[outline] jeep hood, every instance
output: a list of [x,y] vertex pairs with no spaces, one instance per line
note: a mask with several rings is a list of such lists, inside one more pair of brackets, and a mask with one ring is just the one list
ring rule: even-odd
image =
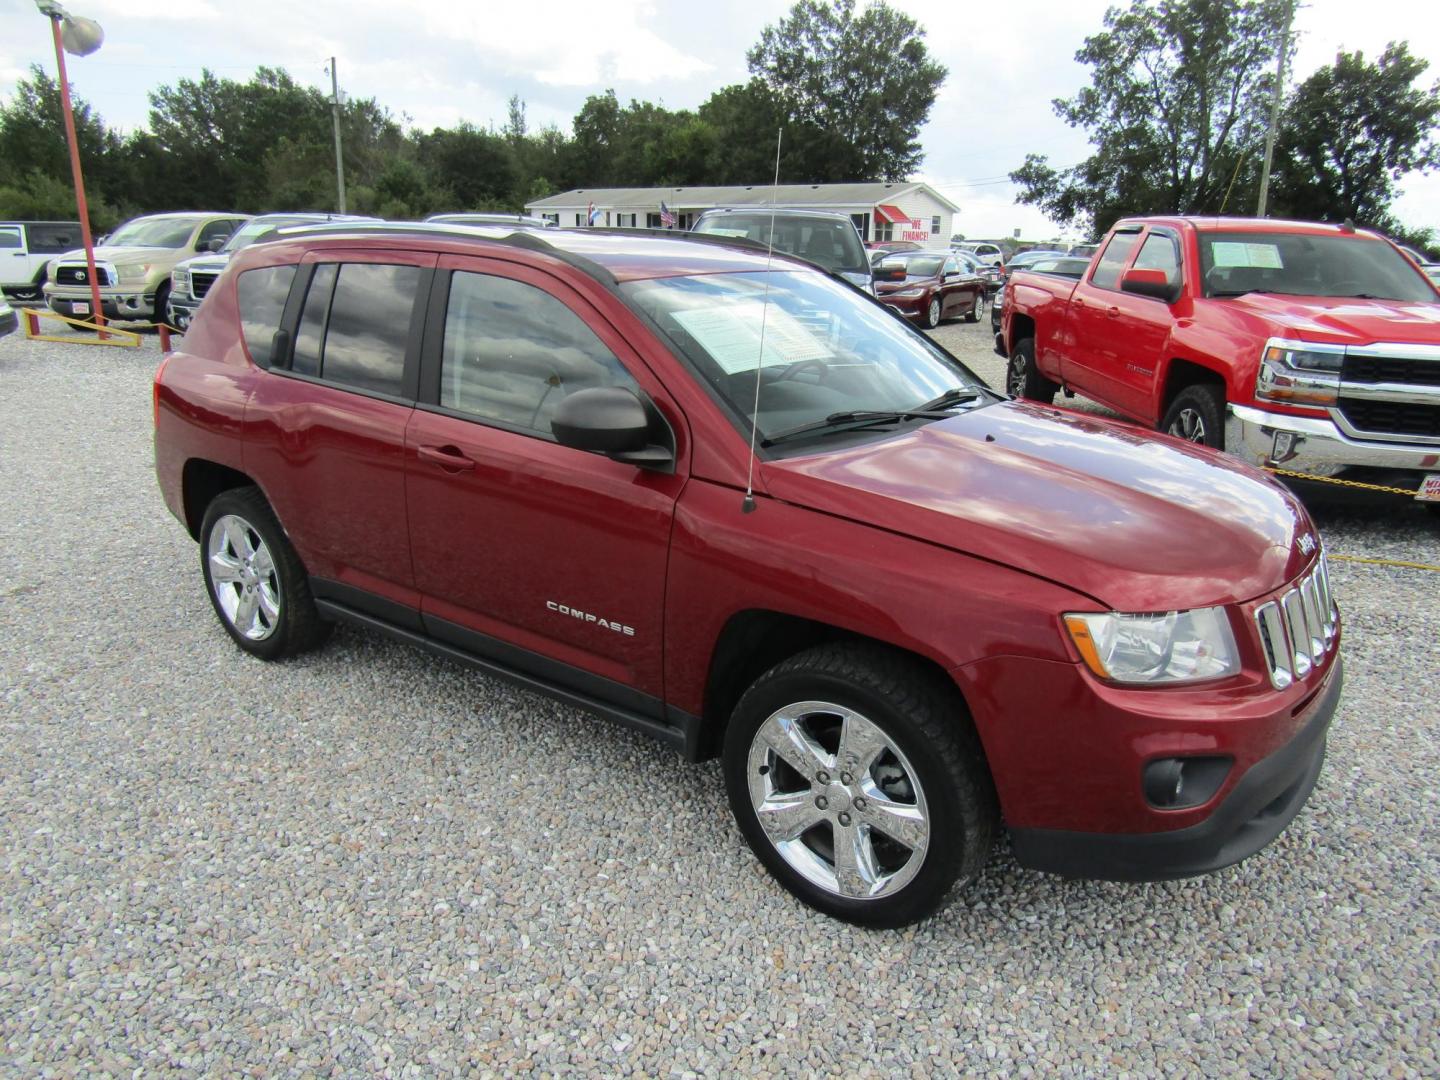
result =
[[1275,336],[1286,336],[1305,341],[1349,345],[1359,345],[1390,341],[1413,343],[1440,344],[1440,303],[1291,296],[1280,294],[1253,293],[1222,302],[1261,319],[1276,330]]
[[764,481],[771,496],[819,511],[860,521],[1033,574],[1077,590],[1115,610],[1141,612],[1180,610],[1251,599],[1291,581],[1310,561],[1319,539],[1295,496],[1262,473],[1223,455],[1128,425],[1020,402],[1001,402],[861,445],[764,463]]

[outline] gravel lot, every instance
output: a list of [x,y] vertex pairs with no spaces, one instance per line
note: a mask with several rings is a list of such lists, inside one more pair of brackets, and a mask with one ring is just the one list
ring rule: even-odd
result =
[[[1440,962],[1440,734],[1440,573],[1334,561],[1331,574],[1346,617],[1348,685],[1325,772],[1308,809],[1275,846],[1243,865],[1201,880],[1145,886],[1069,882],[1021,870],[1000,850],[979,882],[938,918],[904,932],[866,932],[808,913],[767,879],[731,824],[717,765],[690,766],[644,738],[379,638],[342,628],[322,652],[280,666],[244,659],[219,628],[201,589],[196,548],[163,507],[151,475],[150,378],[159,354],[153,339],[140,351],[29,343],[15,335],[0,341],[0,824],[0,1072],[33,1075],[182,1073],[444,1075],[456,1073],[1011,1075],[1438,1075]],[[1440,520],[1396,499],[1355,500],[1320,494],[1313,503],[1332,553],[1440,564]],[[986,325],[943,327],[938,334],[997,385],[1001,367]]]

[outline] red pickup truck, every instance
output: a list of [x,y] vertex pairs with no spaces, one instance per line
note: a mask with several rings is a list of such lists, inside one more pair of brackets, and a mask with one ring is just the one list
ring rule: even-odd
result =
[[1325,476],[1358,470],[1401,470],[1420,496],[1440,500],[1440,296],[1418,267],[1381,236],[1349,227],[1257,219],[1148,217],[1120,220],[1080,282],[1022,272],[1013,277],[996,351],[1008,358],[1007,387],[1012,396],[1050,402],[1058,389],[1084,396],[1167,433],[1228,451],[1253,464]]
[[[921,917],[984,863],[1002,820],[1021,864],[1071,875],[1145,880],[1205,873],[1256,853],[1294,818],[1315,785],[1341,688],[1340,625],[1318,537],[1302,505],[1269,477],[1210,452],[1122,425],[1005,399],[923,334],[815,266],[727,242],[639,232],[350,223],[278,234],[238,252],[155,377],[155,467],[166,503],[198,545],[198,582],[239,651],[272,661],[321,645],[332,622],[352,623],[560,698],[660,739],[693,761],[718,756],[740,832],[778,881],[819,910],[869,925],[897,925]],[[566,808],[569,781],[537,745],[526,797]],[[660,806],[640,770],[614,796]],[[695,805],[712,809],[715,785],[691,772]],[[504,782],[477,790],[479,798],[512,799]]]

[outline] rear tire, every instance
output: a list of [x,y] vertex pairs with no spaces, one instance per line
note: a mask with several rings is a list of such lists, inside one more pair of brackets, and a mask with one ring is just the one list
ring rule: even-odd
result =
[[223,491],[207,508],[200,531],[200,551],[204,588],[221,623],[239,647],[259,659],[272,660],[297,655],[321,644],[331,633],[332,625],[321,619],[312,597],[306,571],[262,494],[254,486]]
[[1220,450],[1224,449],[1224,422],[1225,402],[1223,389],[1211,384],[1196,384],[1185,388],[1176,395],[1161,422],[1159,430],[1176,437]]
[[1011,397],[1025,399],[1051,405],[1059,388],[1057,384],[1040,374],[1035,363],[1033,338],[1025,338],[1017,342],[1009,358],[1006,377],[1006,390]]
[[952,683],[908,656],[875,646],[847,643],[818,646],[780,663],[758,679],[738,702],[725,735],[723,767],[731,807],[743,835],[766,869],[798,899],[831,916],[866,926],[896,927],[917,921],[938,908],[956,884],[977,874],[990,854],[999,818],[992,780],[964,704]]

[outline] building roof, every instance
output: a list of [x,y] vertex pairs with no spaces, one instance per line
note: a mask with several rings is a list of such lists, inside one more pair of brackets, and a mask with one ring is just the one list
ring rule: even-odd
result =
[[958,206],[926,184],[918,182],[867,183],[826,184],[675,187],[576,189],[527,203],[526,210],[537,211],[586,207],[592,202],[602,208],[627,211],[656,210],[662,200],[672,207],[682,206],[688,209],[727,206],[769,205],[773,201],[780,206],[822,208],[889,203],[919,189],[954,212]]

